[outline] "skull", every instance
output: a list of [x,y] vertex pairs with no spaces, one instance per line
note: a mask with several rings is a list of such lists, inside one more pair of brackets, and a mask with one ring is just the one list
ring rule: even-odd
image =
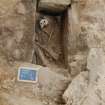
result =
[[41,29],[42,29],[48,25],[48,20],[46,19],[41,19],[40,24]]

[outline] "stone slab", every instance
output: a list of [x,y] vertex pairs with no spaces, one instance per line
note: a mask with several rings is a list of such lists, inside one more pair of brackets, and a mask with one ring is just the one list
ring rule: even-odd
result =
[[53,12],[57,13],[61,13],[62,12],[70,5],[71,1],[69,0],[40,0],[39,3],[38,7],[39,11],[44,11],[51,12],[55,13]]

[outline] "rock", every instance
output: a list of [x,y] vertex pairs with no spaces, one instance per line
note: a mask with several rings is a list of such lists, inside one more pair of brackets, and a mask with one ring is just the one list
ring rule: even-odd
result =
[[3,17],[7,16],[7,15],[12,13],[10,12],[12,12],[14,7],[16,6],[17,0],[13,1],[15,0],[8,1],[4,0],[1,0],[0,3],[0,18]]
[[72,0],[72,3],[76,2],[80,2],[80,0]]
[[73,79],[67,90],[65,92],[63,96],[64,100],[65,98],[66,104],[67,105],[82,105],[80,104],[85,105],[101,105],[99,104],[104,105],[105,103],[105,69],[104,71],[105,65],[105,56],[104,52],[102,48],[91,48],[89,54],[88,58],[87,59],[87,64],[88,74],[87,72],[83,72],[81,73]]
[[[105,105],[105,68],[105,51],[104,53],[105,45],[105,39],[104,41],[105,33],[104,35],[105,27],[104,25],[105,21],[105,17],[103,13],[105,10],[104,6],[105,4],[104,0],[84,0],[80,0],[79,5],[80,3],[80,9],[79,7],[80,13],[80,21],[82,34],[84,38],[85,43],[87,47],[87,48],[91,49],[89,50],[89,54],[87,58],[87,68],[89,73],[88,74],[88,83],[85,82],[81,83],[77,77],[81,75],[81,73],[74,78],[69,86],[65,92],[63,96],[64,100],[66,101],[66,105]],[[80,90],[80,86],[79,88],[78,84],[81,85],[82,83],[83,86]],[[77,85],[73,85],[73,84],[75,80],[78,82],[74,83]],[[87,85],[83,85],[84,83]],[[73,51],[72,49],[71,51]]]
[[[64,14],[62,21],[63,19],[63,34],[64,48],[65,62],[65,63],[69,70],[70,68],[70,63],[72,62],[71,60],[72,56],[76,55],[80,50],[78,47],[78,41],[81,41],[80,40],[79,38],[79,40],[78,39],[80,32],[80,23],[78,9],[78,5],[77,3],[73,3],[68,9],[65,13],[65,16]],[[80,44],[83,46],[82,44],[84,43]]]
[[73,79],[71,83],[68,87],[67,89],[64,93],[63,97],[64,101],[65,99],[66,105],[79,105],[81,104],[77,104],[80,100],[83,96],[84,98],[84,96],[87,91],[88,83],[88,72],[87,71],[85,72],[81,72],[77,77],[76,75],[75,79]]
[[[85,1],[86,0],[82,0],[80,1],[84,3],[81,4],[82,8],[80,10],[80,14],[81,20],[80,18],[81,22],[81,26],[84,27],[85,31],[86,34],[85,34],[87,38],[86,37],[87,41],[87,44],[89,48],[94,48],[92,47],[96,48],[98,47],[98,48],[102,47],[105,48],[105,33],[104,35],[105,31],[105,14],[102,13],[105,11],[104,4],[105,6],[104,0],[92,0],[94,1],[89,0]],[[85,6],[82,6],[83,5]]]
[[[8,12],[5,15],[1,16],[0,16],[0,50],[0,57],[3,56],[4,56],[8,63],[16,61],[22,61],[31,62],[32,60],[33,43],[32,38],[33,40],[33,34],[34,26],[33,28],[34,23],[32,19],[33,18],[32,9],[31,2],[32,1],[28,0],[24,2],[23,2],[20,0],[13,0],[6,2],[6,0],[2,0],[1,2],[0,0],[0,5],[2,5],[4,9],[6,7],[8,8]],[[29,14],[26,14],[26,11],[32,11],[27,13]],[[29,4],[29,6],[26,5]],[[1,8],[0,10],[1,11]],[[1,15],[1,13],[0,14]]]
[[72,55],[72,60],[70,64],[69,62],[70,68],[70,72],[72,77],[74,77],[78,75],[81,71],[85,71],[86,69],[87,60],[86,62],[87,58],[87,54],[85,53],[79,53],[77,54],[73,56]]
[[[105,93],[105,92],[104,92],[101,90],[96,86],[90,86],[87,88],[86,89],[84,94],[81,89],[81,91],[76,91],[74,95],[74,93],[72,93],[72,97],[67,99],[69,100],[65,102],[67,102],[66,105],[71,105],[69,104],[74,105],[82,105],[80,104],[85,105],[101,105],[99,104],[104,105],[105,104],[105,100],[103,99],[105,99],[105,95],[101,95],[104,94]],[[79,94],[79,98],[75,95]],[[85,88],[84,86],[83,90]]]
[[95,81],[96,83],[99,78],[104,76],[105,74],[105,69],[104,71],[105,65],[105,56],[104,52],[102,48],[93,48],[91,49],[90,50],[89,55],[87,59],[87,68],[89,71],[89,76],[90,82],[94,83]]
[[26,13],[26,11],[25,6],[21,3],[20,3],[17,5],[16,12],[21,15],[25,15]]
[[[21,96],[21,97],[23,96],[31,98],[34,97],[32,98],[41,99],[50,102],[60,102],[61,96],[67,86],[69,82],[69,80],[65,77],[61,75],[51,71],[50,68],[43,67],[36,65],[25,63],[19,62],[21,63],[16,63],[11,67],[7,66],[5,67],[1,65],[0,68],[0,81],[1,91],[5,90],[4,89],[8,91],[9,94],[13,94],[17,96]],[[38,82],[36,84],[20,82],[17,81],[17,73],[18,69],[20,66],[25,67],[30,67],[39,69],[38,72]]]
[[[105,99],[104,101],[105,97],[105,94],[104,96],[105,92],[105,84],[104,86],[105,82],[105,69],[104,71],[105,67],[105,54],[103,50],[103,48],[92,48],[90,51],[87,61],[87,67],[89,71],[89,80],[90,78],[89,82],[90,80],[90,85],[94,85],[94,89],[92,90],[94,90],[94,94],[98,97],[99,102],[103,104],[101,105],[104,105],[105,103]],[[95,104],[98,105],[100,104]]]
[[71,2],[70,0],[56,0],[58,1],[54,0],[49,0],[51,1],[47,0],[40,0],[39,3],[38,7],[39,11],[46,11],[50,13],[51,12],[56,13],[60,13],[64,11],[66,8],[67,10],[68,5],[69,6]]
[[[93,86],[92,86],[88,88],[87,91],[83,96],[77,103],[78,105],[82,105],[80,104],[85,105],[101,105],[99,104],[105,105],[101,103],[103,102],[102,101],[96,93],[95,87]],[[100,93],[99,92],[99,94],[100,94]]]
[[104,105],[105,103],[105,88],[104,83],[105,85],[105,78],[104,80],[105,74],[105,69],[104,71],[105,65],[105,51],[104,53],[105,45],[105,39],[104,41],[105,35],[105,14],[102,13],[105,11],[104,4],[105,6],[105,4],[104,0],[90,0],[84,1],[86,0],[80,0],[84,2],[84,8],[80,9],[81,13],[81,26],[83,27],[87,42],[87,44],[90,49],[89,55],[87,61],[87,68],[89,71],[89,84],[93,86],[88,86],[91,88],[87,90],[87,97],[84,102],[83,105]]
[[105,99],[104,101],[105,97],[105,69],[104,71],[105,65],[105,55],[103,49],[104,48],[91,48],[89,54],[87,61],[87,68],[89,71],[89,82],[88,87],[85,94],[81,100],[78,101],[80,102],[76,105],[81,105],[82,102],[82,105],[101,105],[99,104],[104,105],[105,103]]

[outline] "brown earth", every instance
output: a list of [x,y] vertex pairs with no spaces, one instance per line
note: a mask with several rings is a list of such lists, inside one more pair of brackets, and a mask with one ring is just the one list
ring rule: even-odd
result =
[[[36,0],[0,0],[0,105],[54,105],[105,105],[105,69],[105,28],[105,13],[104,15],[105,7],[105,0],[74,0],[70,1],[68,0],[62,1],[50,0],[46,2],[43,0],[38,1],[39,5],[36,6]],[[17,74],[19,66],[25,66],[30,67],[39,68],[39,80],[36,84],[17,82]]]

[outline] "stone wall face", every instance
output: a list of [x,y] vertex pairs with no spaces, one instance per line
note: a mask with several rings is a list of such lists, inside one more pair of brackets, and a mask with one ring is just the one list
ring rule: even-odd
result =
[[34,30],[33,13],[33,9],[32,4],[30,0],[28,1],[23,1],[13,0],[6,2],[8,1],[2,0],[4,1],[0,1],[0,33],[0,54],[1,56],[6,58],[9,62],[17,60],[24,61],[25,61],[31,62],[32,56],[32,52],[33,44],[32,42]]
[[84,40],[86,40],[84,36],[84,34],[82,34],[81,29],[80,14],[80,5],[78,0],[78,2],[76,1],[72,3],[71,8],[70,6],[66,12],[65,12],[63,20],[63,28],[64,32],[63,30],[64,46],[64,52],[66,65],[69,70],[70,73],[71,71],[71,75],[75,76],[76,75],[79,73],[80,73],[80,71],[85,69],[84,66],[86,65],[86,61],[87,51],[88,50],[86,41]]
[[90,48],[97,47],[103,47],[104,49],[104,42],[105,44],[104,39],[104,26],[105,28],[104,23],[105,21],[103,12],[105,8],[104,7],[104,2],[103,0],[97,1],[98,0],[92,1],[92,2],[88,0],[84,9],[82,9],[84,10],[80,12],[82,13],[81,16],[81,27],[82,25],[86,33],[88,47]]
[[[104,9],[105,4],[104,0],[90,0],[84,1],[86,0],[81,0],[77,3],[79,3],[79,7],[81,32],[80,32],[79,36],[83,37],[83,41],[85,41],[85,43],[87,50],[87,57],[86,61],[87,66],[85,66],[86,71],[82,72],[81,72],[74,78],[73,79],[67,90],[65,92],[63,96],[66,103],[66,105],[104,105],[105,103],[104,99],[105,97],[104,93],[105,91],[105,87],[104,89],[105,83],[105,76],[104,69],[105,63],[105,59],[104,42],[105,44],[104,35],[105,31],[104,26],[105,19],[104,12],[105,7]],[[71,65],[70,67],[72,67]]]

